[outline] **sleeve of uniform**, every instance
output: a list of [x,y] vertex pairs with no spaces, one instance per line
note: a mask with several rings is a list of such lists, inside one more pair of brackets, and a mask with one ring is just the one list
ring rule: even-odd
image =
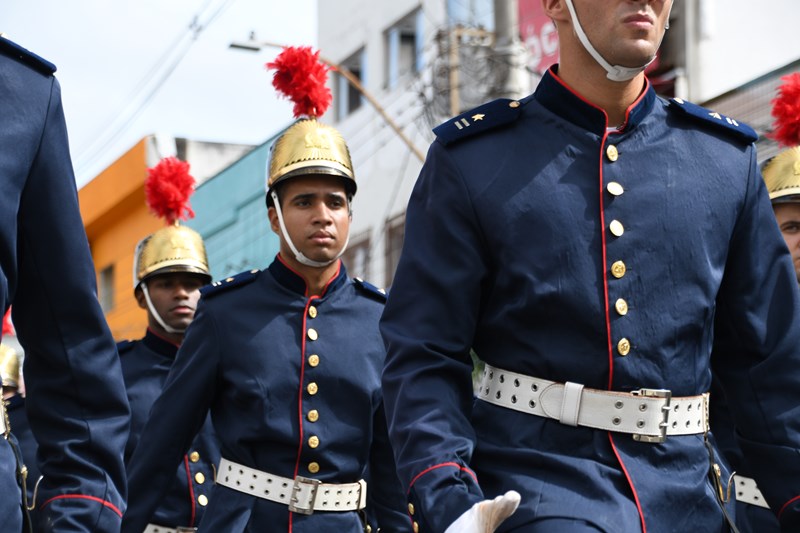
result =
[[411,522],[404,510],[406,506],[404,495],[398,479],[392,449],[389,442],[388,433],[384,409],[382,404],[377,410],[374,416],[372,445],[370,454],[368,496],[368,514],[374,516],[381,531],[402,532],[411,530]]
[[484,496],[469,465],[476,437],[469,421],[473,396],[471,375],[472,367],[469,353],[478,317],[482,286],[486,278],[484,242],[467,189],[456,165],[440,143],[434,141],[408,205],[404,246],[391,292],[381,322],[381,331],[388,351],[383,376],[384,398],[390,436],[395,453],[400,481],[409,492],[409,510],[414,509],[414,519],[424,531],[441,531]]
[[27,408],[33,433],[39,445],[38,457],[44,478],[40,486],[34,516],[37,531],[118,531],[126,495],[125,473],[122,456],[128,434],[129,410],[116,349],[96,297],[95,275],[87,240],[79,213],[76,187],[70,157],[58,82],[51,77],[50,100],[38,150],[31,167],[20,201],[18,247],[19,276],[16,294],[12,295],[13,319],[26,354],[24,367],[28,388]]
[[130,462],[128,472],[129,500],[128,509],[124,517],[122,532],[141,533],[174,479],[176,469],[205,421],[216,391],[216,379],[219,356],[218,335],[213,317],[206,311],[205,303],[201,297],[196,314],[167,377],[162,393],[153,405],[148,420],[143,429],[140,444],[135,450]]
[[753,152],[747,197],[732,238],[726,269],[717,302],[714,369],[723,384],[743,454],[762,491],[785,531],[800,531],[800,300],[797,280],[792,262],[778,229],[763,181],[757,169]]

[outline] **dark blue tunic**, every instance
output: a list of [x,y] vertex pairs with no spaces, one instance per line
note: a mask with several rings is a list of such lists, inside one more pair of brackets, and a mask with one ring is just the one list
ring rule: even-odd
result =
[[[327,483],[352,483],[367,478],[371,512],[386,531],[401,531],[410,529],[387,435],[379,378],[385,355],[377,324],[384,305],[383,296],[368,290],[365,285],[347,279],[343,265],[321,295],[308,294],[304,280],[276,258],[268,270],[245,273],[204,289],[195,319],[188,330],[161,395],[143,432],[152,436],[153,446],[138,447],[131,461],[129,482],[131,504],[122,529],[127,532],[140,533],[161,494],[151,488],[162,486],[209,410],[222,448],[222,458],[288,479],[303,475]],[[199,530],[213,532],[361,532],[363,523],[357,512],[316,512],[308,516],[291,513],[285,505],[254,497],[217,484]],[[317,436],[318,446],[309,445],[310,436]]]
[[[649,85],[629,110],[621,133],[609,133],[606,114],[573,92],[550,71],[532,96],[519,103],[499,101],[440,126],[408,206],[404,250],[380,328],[389,349],[383,379],[387,416],[401,481],[407,487],[421,531],[439,532],[477,501],[515,489],[523,496],[520,508],[498,531],[509,531],[548,517],[573,517],[612,532],[719,531],[726,527],[708,475],[710,460],[701,434],[669,438],[662,444],[637,443],[628,435],[574,426],[473,400],[469,348],[493,366],[557,382],[570,381],[600,390],[670,389],[675,397],[707,393],[711,383],[710,351],[716,350],[714,370],[727,390],[743,450],[750,458],[759,485],[785,527],[800,527],[800,301],[795,274],[759,173],[750,130],[730,119],[687,104],[660,100]],[[617,299],[625,299],[627,314],[617,311]]]
[[[44,477],[40,486],[34,519],[40,531],[101,532],[118,530],[126,496],[125,473],[122,454],[128,434],[129,412],[117,351],[96,296],[95,273],[79,210],[59,87],[53,75],[55,67],[0,37],[0,213],[0,303],[4,312],[13,302],[12,318],[25,353],[24,372],[27,388],[26,408],[30,424],[39,446],[39,466]],[[12,532],[20,530],[20,492],[10,472],[13,459],[7,442],[0,438],[0,512],[4,530]]]
[[[148,521],[153,524],[172,528],[179,527],[195,527],[200,522],[209,498],[219,460],[219,445],[209,419],[193,440],[173,478],[167,482],[169,487],[160,500],[159,505]],[[179,347],[148,330],[144,338],[134,342],[125,342],[118,345],[126,388],[131,408],[131,431],[125,452],[126,465],[138,445],[153,446],[152,436],[142,433],[151,409],[160,394]]]

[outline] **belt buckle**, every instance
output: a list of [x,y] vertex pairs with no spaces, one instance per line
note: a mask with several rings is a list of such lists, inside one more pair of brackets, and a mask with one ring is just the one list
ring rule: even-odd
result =
[[[287,508],[292,512],[305,515],[313,515],[315,499],[318,487],[321,483],[321,481],[317,479],[308,478],[301,476],[295,477],[292,489],[292,495]],[[297,495],[302,489],[301,485],[310,485],[310,492],[308,500],[309,506],[306,508],[298,507],[299,499]]]
[[631,391],[631,395],[653,398],[660,398],[665,399],[665,403],[661,407],[662,416],[663,420],[659,423],[660,435],[643,435],[634,433],[632,436],[634,441],[649,443],[662,443],[666,441],[667,435],[668,420],[670,411],[671,390],[665,389],[656,389],[642,388],[638,390]]

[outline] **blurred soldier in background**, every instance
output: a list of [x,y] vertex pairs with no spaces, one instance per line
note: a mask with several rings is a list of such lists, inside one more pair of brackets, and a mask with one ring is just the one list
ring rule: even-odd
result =
[[[19,447],[19,452],[21,459],[20,475],[26,487],[26,499],[29,506],[35,501],[35,487],[40,478],[40,474],[36,457],[38,447],[29,424],[25,407],[24,388],[21,370],[20,357],[15,349],[8,345],[8,341],[13,335],[13,329],[8,320],[4,320],[3,327],[3,342],[0,346],[0,377],[2,381],[3,398],[8,416],[9,428]],[[7,313],[6,319],[10,318]]]
[[[96,277],[78,206],[76,186],[71,163],[60,92],[53,65],[0,36],[0,114],[4,123],[0,131],[0,164],[3,192],[0,196],[0,301],[3,313],[13,303],[13,321],[25,353],[26,409],[39,449],[39,465],[42,475],[33,518],[35,531],[108,532],[118,531],[125,506],[126,488],[122,454],[128,435],[129,411],[117,352],[96,296]],[[0,438],[0,514],[3,530],[15,533],[22,529],[21,490],[15,478],[16,460],[6,438]],[[0,433],[7,435],[4,416],[0,415]]]
[[[150,170],[145,186],[147,200],[151,210],[166,220],[168,225],[141,240],[136,249],[134,260],[134,293],[140,307],[147,311],[149,327],[141,340],[123,342],[118,345],[127,392],[131,408],[131,432],[125,451],[126,465],[138,446],[156,446],[151,435],[143,433],[151,408],[160,394],[186,331],[193,319],[200,295],[200,288],[211,281],[206,252],[202,237],[191,229],[176,222],[191,213],[188,202],[195,181],[189,174],[189,164],[173,158],[166,158]],[[190,444],[173,476],[164,478],[165,486],[151,489],[163,493],[144,531],[150,533],[193,530],[200,521],[208,503],[219,458],[219,446],[208,418]]]

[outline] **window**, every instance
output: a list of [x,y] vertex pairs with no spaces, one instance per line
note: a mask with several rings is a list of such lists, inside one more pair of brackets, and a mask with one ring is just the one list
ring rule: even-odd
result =
[[493,0],[447,0],[446,5],[449,26],[461,25],[471,27],[478,27],[493,31],[494,29],[494,7]]
[[107,313],[113,310],[115,304],[114,291],[114,265],[110,265],[99,272],[99,299],[103,312]]
[[399,21],[385,32],[386,68],[384,84],[389,90],[397,87],[399,80],[408,75],[413,75],[421,71],[423,67],[423,57],[422,52],[423,22],[422,11],[419,8]]
[[350,277],[358,277],[369,281],[370,238],[370,232],[367,231],[351,238],[348,247],[342,257],[344,263]]
[[390,287],[393,281],[394,275],[398,265],[404,241],[404,233],[405,213],[388,220],[386,224],[385,274],[385,287]]
[[[350,83],[345,77],[340,74],[336,74],[336,90],[335,97],[337,101],[337,120],[342,120],[359,108],[362,104],[362,96],[359,90]],[[366,84],[366,54],[363,48],[345,60],[341,62],[341,66],[347,69],[360,82],[362,86]]]

